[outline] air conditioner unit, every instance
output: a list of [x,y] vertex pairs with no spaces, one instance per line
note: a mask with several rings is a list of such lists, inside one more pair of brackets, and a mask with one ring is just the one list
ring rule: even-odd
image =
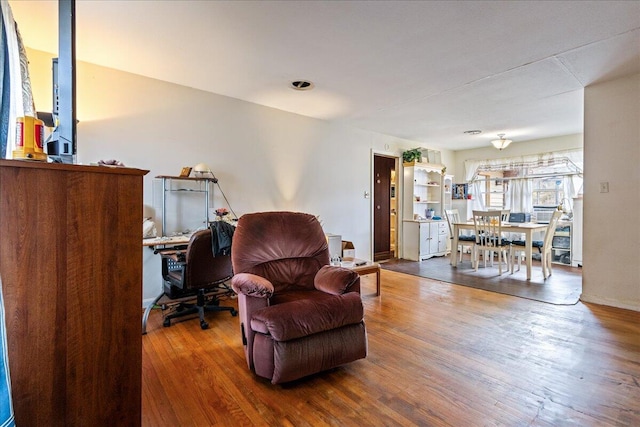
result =
[[537,223],[548,223],[551,219],[556,208],[542,208],[534,207],[534,211]]

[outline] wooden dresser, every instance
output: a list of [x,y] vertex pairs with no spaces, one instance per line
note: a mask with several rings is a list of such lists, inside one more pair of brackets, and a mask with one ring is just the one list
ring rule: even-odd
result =
[[143,209],[143,177],[148,171],[136,169],[56,164],[14,160],[0,160],[0,264],[6,315],[8,352],[16,426],[139,426],[141,422],[141,345],[140,322],[142,300],[142,249],[140,244]]

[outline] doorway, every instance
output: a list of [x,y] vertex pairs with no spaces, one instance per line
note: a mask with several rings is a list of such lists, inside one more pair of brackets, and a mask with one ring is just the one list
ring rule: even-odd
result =
[[374,251],[374,261],[380,261],[392,259],[396,257],[397,249],[397,240],[396,236],[397,222],[397,208],[396,197],[397,193],[396,162],[396,158],[379,155],[374,155],[373,192],[373,219],[374,239],[373,243]]

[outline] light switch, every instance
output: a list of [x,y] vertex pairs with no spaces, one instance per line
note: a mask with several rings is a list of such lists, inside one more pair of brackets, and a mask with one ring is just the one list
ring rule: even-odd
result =
[[607,182],[600,182],[600,193],[608,193],[609,191],[609,183]]

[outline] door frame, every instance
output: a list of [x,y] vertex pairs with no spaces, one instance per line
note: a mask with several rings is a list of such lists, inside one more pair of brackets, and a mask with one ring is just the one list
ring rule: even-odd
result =
[[374,223],[374,182],[375,178],[374,165],[374,156],[380,156],[393,158],[395,162],[396,180],[396,249],[395,254],[396,258],[401,258],[401,245],[400,238],[402,231],[402,202],[398,195],[402,194],[403,176],[403,172],[400,168],[401,166],[400,157],[397,153],[383,150],[377,150],[372,148],[370,154],[370,170],[369,191],[370,231],[370,249],[369,260],[373,260],[375,248]]

